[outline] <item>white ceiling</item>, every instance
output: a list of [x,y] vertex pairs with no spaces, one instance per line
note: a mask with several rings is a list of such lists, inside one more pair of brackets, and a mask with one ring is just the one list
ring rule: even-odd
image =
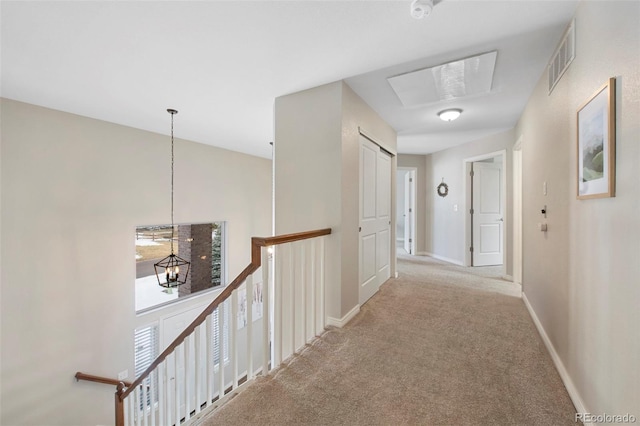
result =
[[[297,1],[66,1],[1,1],[1,96],[168,135],[170,118],[165,108],[178,108],[175,136],[242,152],[270,158],[270,142],[273,138],[273,105],[275,97],[343,79],[399,133],[399,152],[427,153],[513,127],[578,3],[574,1],[522,1],[446,0],[439,3],[429,17],[418,21],[409,16],[409,0],[377,1]],[[386,79],[391,76],[493,50],[498,50],[493,90],[489,95],[404,109]],[[435,113],[449,106],[463,108],[464,114],[452,124],[439,121]]]

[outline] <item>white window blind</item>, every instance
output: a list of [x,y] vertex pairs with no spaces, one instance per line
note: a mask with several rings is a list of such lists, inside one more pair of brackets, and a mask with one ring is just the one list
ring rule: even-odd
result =
[[[219,310],[217,307],[212,314],[212,332],[213,348],[214,364],[219,364],[220,360],[220,353],[219,324]],[[228,304],[225,304],[224,315],[223,340],[223,346],[224,362],[227,362],[229,358],[229,319],[230,317]]]
[[139,377],[151,364],[155,360],[159,353],[159,344],[158,327],[155,323],[154,325],[143,327],[135,330],[134,344],[135,352],[135,378]]
[[[159,334],[157,324],[144,327],[135,330],[134,337],[134,354],[135,358],[134,365],[136,378],[140,376],[151,364],[155,360],[159,354]],[[147,393],[151,386],[152,379],[157,382],[158,372],[156,370],[144,380],[141,386],[147,387]],[[145,404],[140,400],[139,410],[143,410],[146,404],[147,410],[152,405],[152,394],[148,392]],[[156,386],[153,400],[158,400],[158,390]]]

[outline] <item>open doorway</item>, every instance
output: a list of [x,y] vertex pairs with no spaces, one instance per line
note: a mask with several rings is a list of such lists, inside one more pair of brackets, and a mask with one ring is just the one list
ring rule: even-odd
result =
[[396,180],[397,186],[396,191],[397,197],[396,210],[396,245],[398,253],[402,253],[415,255],[416,234],[416,178],[417,168],[398,167]]
[[505,180],[506,162],[506,151],[500,151],[464,160],[465,164],[465,185],[467,221],[466,219],[465,245],[466,251],[465,262],[466,266],[505,266],[506,250],[506,184]]

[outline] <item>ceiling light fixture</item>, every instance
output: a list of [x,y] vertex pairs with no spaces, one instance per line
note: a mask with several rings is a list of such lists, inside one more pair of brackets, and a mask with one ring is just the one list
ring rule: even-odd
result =
[[461,109],[448,109],[439,112],[438,115],[439,116],[441,120],[449,122],[455,120],[461,115],[462,111]]
[[413,0],[411,4],[410,12],[412,17],[416,19],[421,19],[427,16],[432,12],[434,5],[433,0]]
[[[171,254],[158,262],[154,264],[154,266],[159,285],[166,288],[173,288],[185,283],[187,279],[191,263],[177,256],[174,252],[174,232],[175,228],[174,223],[174,125],[174,115],[179,112],[174,109],[167,109],[167,112],[171,114],[171,239],[170,243],[171,247]],[[181,266],[183,270],[183,276],[179,275]],[[164,280],[160,279],[164,274]]]

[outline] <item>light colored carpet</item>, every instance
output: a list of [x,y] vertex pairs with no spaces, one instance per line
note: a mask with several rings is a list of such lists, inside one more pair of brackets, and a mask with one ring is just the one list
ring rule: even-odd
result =
[[399,260],[399,278],[389,280],[344,329],[332,328],[274,374],[259,379],[221,408],[203,419],[202,425],[553,425],[574,425],[575,410],[556,370],[520,298],[508,295],[517,293],[514,284],[500,279],[500,268],[465,268],[423,257],[402,256]]

